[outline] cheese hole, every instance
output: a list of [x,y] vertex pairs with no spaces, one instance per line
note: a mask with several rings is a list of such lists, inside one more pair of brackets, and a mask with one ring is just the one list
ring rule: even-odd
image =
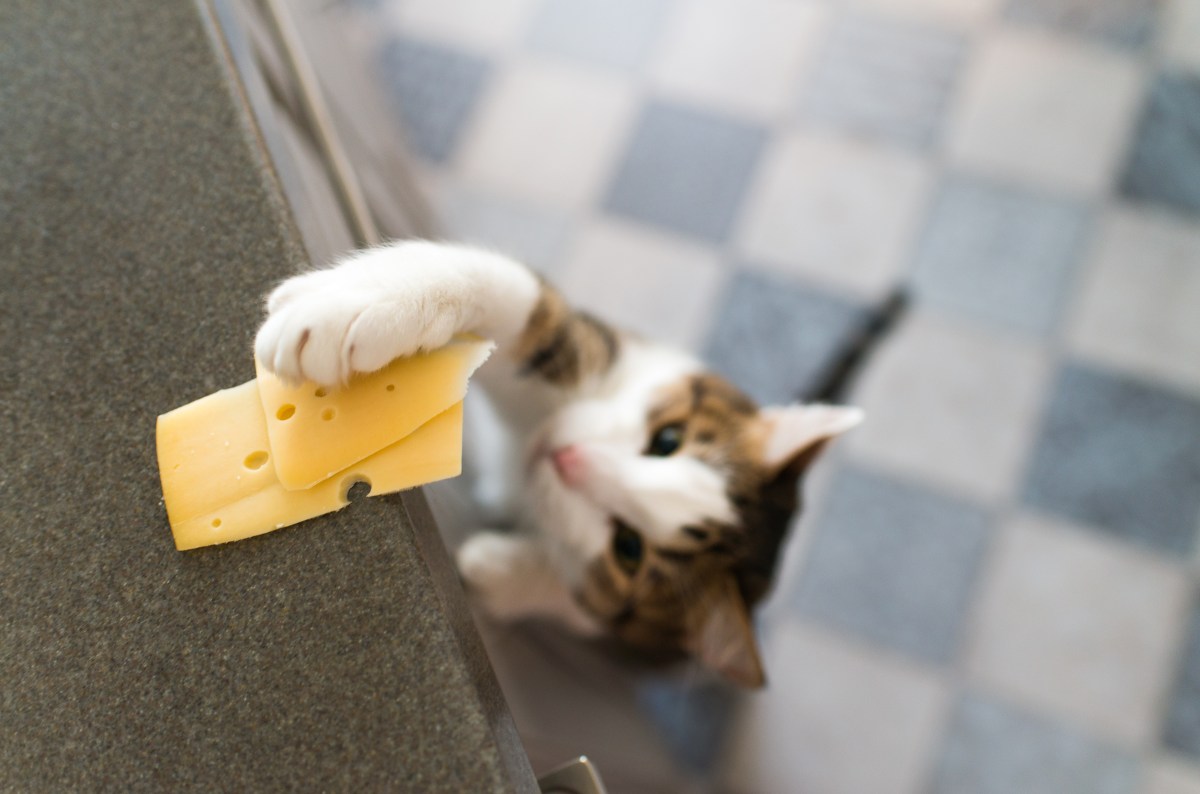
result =
[[214,529],[220,527],[222,523],[221,519],[217,518],[212,520],[211,525]]
[[391,392],[395,390],[395,388],[394,384],[389,384],[385,387],[387,391]]
[[327,395],[327,390],[324,388],[318,388],[314,393],[315,397],[321,398]]
[[261,468],[265,465],[269,458],[268,452],[259,450],[252,453],[245,458],[244,463],[245,468],[252,470],[257,470]]
[[292,417],[295,413],[296,407],[291,404],[284,404],[277,410],[276,415],[277,419],[283,421]]
[[335,417],[336,413],[335,408],[327,408],[321,413],[321,418],[326,421],[330,421]]
[[349,476],[343,481],[342,486],[344,490],[344,500],[347,502],[354,502],[365,498],[370,495],[371,488],[371,484],[369,480],[361,475],[355,474]]

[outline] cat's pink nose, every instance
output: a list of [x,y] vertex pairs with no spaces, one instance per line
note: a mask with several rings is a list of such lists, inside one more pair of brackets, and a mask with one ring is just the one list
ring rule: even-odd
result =
[[580,484],[584,478],[586,467],[586,461],[583,454],[576,445],[568,445],[554,450],[549,454],[560,479],[569,486],[575,486]]

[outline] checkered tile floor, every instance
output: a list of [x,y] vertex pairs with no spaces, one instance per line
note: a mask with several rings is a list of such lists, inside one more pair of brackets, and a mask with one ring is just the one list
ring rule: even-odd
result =
[[[450,236],[499,246],[548,273],[579,303],[638,330],[693,348],[764,401],[798,395],[861,312],[899,282],[909,283],[917,304],[861,381],[855,396],[870,418],[822,467],[763,622],[771,688],[733,703],[708,688],[641,687],[629,703],[576,708],[574,720],[628,726],[576,747],[562,726],[557,751],[593,754],[617,791],[1122,793],[1200,793],[1200,608],[1197,601],[1197,536],[1200,529],[1200,0],[361,0],[351,8],[388,84]],[[616,714],[640,714],[642,729]]]

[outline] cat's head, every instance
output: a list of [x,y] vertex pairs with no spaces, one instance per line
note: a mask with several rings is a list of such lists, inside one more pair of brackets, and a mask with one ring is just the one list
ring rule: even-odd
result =
[[629,371],[612,380],[614,387],[596,398],[570,403],[545,422],[530,451],[528,471],[535,510],[553,542],[552,549],[584,609],[614,636],[639,647],[689,653],[713,670],[744,686],[760,686],[765,681],[750,613],[771,586],[782,542],[799,504],[799,480],[828,441],[862,421],[859,409],[816,405],[761,408],[726,380],[667,355],[645,350],[622,363]]

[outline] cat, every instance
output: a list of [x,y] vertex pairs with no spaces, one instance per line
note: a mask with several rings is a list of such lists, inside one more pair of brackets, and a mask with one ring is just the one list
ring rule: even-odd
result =
[[608,635],[648,651],[682,651],[740,686],[762,687],[765,677],[751,615],[772,584],[781,545],[799,505],[799,482],[829,441],[860,423],[864,414],[857,408],[818,404],[762,407],[689,354],[612,328],[586,312],[573,310],[551,285],[510,257],[471,246],[425,241],[402,241],[354,253],[330,268],[295,276],[278,286],[267,299],[267,316],[254,341],[260,363],[286,380],[342,384],[354,373],[377,370],[397,357],[439,347],[466,331],[495,340],[498,351],[475,377],[515,437],[518,454],[483,480],[494,493],[515,490],[531,521],[520,533],[480,532],[466,540],[456,555],[462,580],[483,609],[499,619],[552,618],[584,636]]

